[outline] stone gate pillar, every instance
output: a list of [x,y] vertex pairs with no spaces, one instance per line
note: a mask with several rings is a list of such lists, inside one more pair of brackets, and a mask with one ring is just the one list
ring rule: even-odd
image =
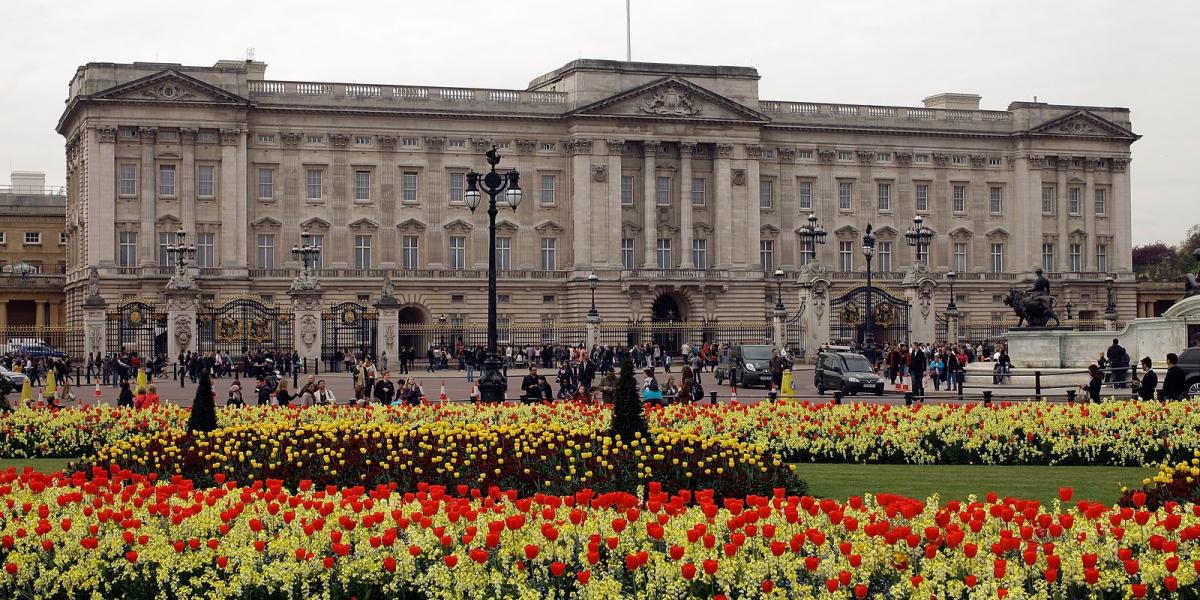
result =
[[817,261],[812,261],[805,265],[799,276],[797,287],[798,293],[799,321],[804,327],[803,339],[804,362],[811,363],[815,362],[820,346],[829,342],[830,336],[829,294],[830,283],[823,265]]
[[786,317],[786,311],[777,309],[773,311],[772,322],[772,330],[773,344],[776,348],[780,349],[781,353],[786,349],[786,339],[784,325]]
[[[106,336],[107,332],[106,309],[106,304],[102,297],[98,295],[86,298],[83,304],[84,352],[90,352],[101,358],[107,351],[107,343]],[[83,357],[71,357],[77,360]]]
[[167,362],[175,361],[181,353],[196,351],[196,329],[199,289],[168,289],[165,293],[167,301]]
[[936,340],[936,313],[933,309],[933,297],[936,284],[927,268],[921,264],[909,270],[902,284],[905,294],[905,298],[909,306],[909,343],[922,342],[927,344]]
[[288,293],[292,303],[292,319],[294,347],[301,360],[321,360],[322,336],[322,293],[320,289],[300,289],[293,287]]
[[599,331],[601,320],[598,315],[588,315],[586,318],[586,346],[589,352],[590,352],[592,348],[598,344],[599,335]]
[[384,297],[374,305],[378,312],[377,346],[379,355],[383,356],[385,352],[390,365],[398,365],[401,357],[398,330],[398,324],[400,304],[394,297]]

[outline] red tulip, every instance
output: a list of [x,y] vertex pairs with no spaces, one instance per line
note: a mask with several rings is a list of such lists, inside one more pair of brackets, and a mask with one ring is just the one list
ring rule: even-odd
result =
[[1142,598],[1146,597],[1147,591],[1147,584],[1136,583],[1131,585],[1131,591],[1134,598]]
[[1059,500],[1065,503],[1070,501],[1073,495],[1073,489],[1069,487],[1061,487],[1058,491]]
[[526,545],[524,548],[524,554],[527,560],[534,560],[538,556],[539,550],[538,546],[534,545]]
[[977,580],[976,576],[972,575],[967,575],[965,578],[965,582],[967,586],[973,588],[977,584]]
[[854,591],[855,597],[859,599],[867,598],[868,586],[864,584],[859,584],[854,586]]
[[708,559],[703,562],[703,568],[705,573],[710,576],[715,574],[718,569],[718,563],[716,560]]
[[677,561],[681,559],[684,554],[685,550],[683,547],[676,545],[672,545],[668,551],[668,554],[671,559]]
[[812,572],[816,570],[819,566],[820,562],[819,558],[815,556],[807,556],[805,559],[805,567],[808,571]]
[[[681,568],[681,573],[684,578],[688,580],[692,580],[696,574],[696,567],[691,563],[685,563]],[[15,569],[11,572],[15,573]]]
[[551,564],[550,569],[551,573],[559,578],[565,574],[566,565],[563,562],[556,561]]
[[136,563],[138,559],[138,553],[132,550],[125,553],[125,557],[128,562],[132,563]]
[[1179,583],[1176,577],[1172,576],[1166,576],[1163,581],[1164,587],[1170,592],[1175,592],[1178,588]]
[[1132,500],[1135,505],[1140,508],[1145,505],[1146,500],[1147,496],[1145,492],[1138,491],[1140,492],[1135,492],[1132,496]]
[[762,581],[760,588],[764,594],[769,594],[773,591],[774,587],[774,582],[769,579]]
[[216,560],[217,566],[221,569],[225,569],[228,564],[228,557],[224,556],[219,556]]
[[444,564],[449,568],[453,569],[457,565],[458,559],[457,555],[450,554],[443,557]]
[[576,577],[578,581],[581,585],[587,585],[590,579],[590,571],[585,570],[577,573]]
[[331,556],[329,557],[325,557],[322,561],[324,568],[328,569],[332,569],[335,564],[335,558]]
[[6,572],[10,575],[16,575],[19,569],[18,564],[10,562],[5,565]]

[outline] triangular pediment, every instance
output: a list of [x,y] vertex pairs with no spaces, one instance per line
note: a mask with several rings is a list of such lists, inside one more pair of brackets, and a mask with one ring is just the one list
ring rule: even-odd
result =
[[174,70],[166,70],[101,91],[92,97],[96,100],[109,100],[159,102],[242,104],[250,104],[247,99],[218,87]]
[[317,217],[313,217],[301,223],[302,229],[328,229],[331,225],[329,222]]
[[986,237],[991,238],[996,238],[1005,239],[1009,237],[1009,232],[1005,229],[1001,227],[996,227],[986,232]]
[[721,95],[678,77],[670,76],[639,86],[579,108],[568,115],[576,117],[617,117],[621,118],[719,121],[726,122],[732,121],[765,123],[771,120],[763,114]]
[[348,227],[352,229],[378,229],[379,225],[374,221],[365,217],[356,220],[348,224]]
[[456,219],[444,225],[445,230],[457,232],[468,232],[472,230],[474,226],[470,223],[461,219]]
[[174,215],[169,213],[165,213],[157,218],[155,222],[160,225],[165,225],[178,226],[181,222],[179,218]]
[[282,226],[282,222],[272,217],[263,217],[252,222],[251,226],[255,228],[277,228]]
[[884,225],[874,230],[874,234],[878,237],[882,238],[885,237],[894,237],[897,235],[898,231],[890,226]]
[[841,237],[852,236],[856,236],[859,232],[856,228],[850,225],[845,225],[832,232],[837,236]]
[[950,232],[949,236],[953,238],[969,238],[974,236],[974,232],[970,229],[965,227],[958,227]]
[[414,218],[410,218],[396,225],[397,229],[420,232],[425,230],[427,226],[424,222]]
[[496,227],[497,231],[502,233],[511,234],[516,232],[520,229],[517,225],[508,220],[502,220],[497,222]]
[[1119,125],[1101,117],[1085,109],[1081,109],[1056,118],[1030,129],[1028,133],[1032,135],[1043,136],[1090,137],[1117,138],[1131,140],[1138,140],[1140,136]]
[[559,234],[564,230],[563,227],[553,220],[547,220],[535,226],[535,230],[541,233],[548,233]]

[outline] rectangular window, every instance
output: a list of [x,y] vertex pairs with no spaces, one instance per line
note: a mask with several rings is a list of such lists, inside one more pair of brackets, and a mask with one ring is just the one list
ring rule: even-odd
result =
[[838,151],[838,160],[845,160],[843,161],[853,160],[853,153],[848,151]]
[[557,238],[542,238],[540,247],[541,267],[542,271],[552,271],[557,269],[556,246]]
[[159,195],[166,197],[173,197],[176,193],[175,165],[159,165]]
[[321,144],[323,141],[323,136],[317,135],[308,135],[306,141],[309,144]]
[[966,186],[960,185],[955,185],[953,188],[953,211],[956,213],[966,213]]
[[402,242],[402,268],[408,270],[419,269],[419,240],[418,236],[413,236],[404,236]]
[[357,170],[355,173],[355,201],[369,201],[371,197],[371,172],[368,170]]
[[929,255],[929,244],[919,244],[916,248],[916,256],[917,262],[923,264],[928,265]]
[[160,232],[158,235],[158,245],[159,255],[158,264],[161,266],[175,266],[175,258],[173,254],[168,251],[170,247],[176,244],[177,237],[174,232]]
[[555,204],[556,196],[556,175],[542,175],[540,179],[540,203],[542,206]]
[[465,173],[450,173],[448,182],[449,194],[448,202],[452,204],[464,204],[465,178]]
[[135,267],[137,264],[137,232],[122,231],[119,235],[119,248],[118,263],[120,267]]
[[635,240],[631,238],[623,238],[621,241],[621,262],[624,269],[630,270],[635,268],[636,263],[635,244]]
[[0,231],[0,244],[5,244],[7,243],[6,236],[6,232]]
[[954,247],[954,270],[957,272],[965,272],[967,268],[967,242],[955,242]]
[[877,267],[880,272],[892,272],[892,242],[879,242],[877,255],[878,257],[878,262]]
[[989,157],[988,162],[989,166],[1002,166],[1002,159],[998,157]]
[[811,242],[805,242],[801,241],[799,246],[800,252],[800,264],[805,265],[809,263],[813,260],[813,255],[815,243]]
[[59,243],[60,245],[64,245],[68,243],[68,236],[67,232],[60,232],[59,237]]
[[672,255],[671,239],[667,238],[658,238],[656,246],[657,267],[660,269],[670,269],[674,267]]
[[137,166],[133,164],[122,164],[120,167],[120,175],[119,179],[120,183],[119,192],[121,196],[133,196],[137,195],[137,189],[138,185],[137,176]]
[[693,239],[692,244],[692,261],[695,268],[703,270],[708,268],[707,259],[707,239]]
[[261,168],[257,170],[258,178],[258,197],[261,199],[273,199],[273,169]]
[[310,263],[313,268],[322,268],[323,260],[323,234],[309,234],[305,235],[302,235],[301,243],[314,246],[318,249],[316,256],[310,260]]
[[915,210],[919,212],[928,212],[929,208],[929,186],[926,184],[917,184],[915,187]]
[[1042,191],[1042,199],[1041,203],[1042,207],[1042,214],[1046,215],[1050,215],[1054,214],[1055,196],[1055,188],[1052,186],[1043,186]]
[[915,154],[913,158],[914,163],[919,164],[925,164],[929,163],[929,154]]
[[512,237],[498,237],[496,241],[496,268],[500,271],[509,271],[511,268],[511,247]]
[[197,197],[204,198],[210,198],[214,196],[215,166],[211,165],[197,165],[196,193]]
[[853,270],[853,262],[854,242],[850,241],[839,241],[839,270],[843,272],[849,272]]
[[763,270],[767,272],[770,272],[774,270],[774,247],[773,240],[760,240],[760,264]]
[[993,214],[999,214],[1003,212],[1003,189],[1000,187],[990,187],[989,191],[990,207],[990,212]]
[[274,267],[274,240],[275,236],[272,234],[257,234],[257,264],[258,268],[269,269]]
[[197,233],[196,240],[196,266],[202,268],[211,268],[216,266],[215,257],[215,233],[209,232]]
[[1069,257],[1070,261],[1069,268],[1071,272],[1081,272],[1083,268],[1082,261],[1082,244],[1076,243],[1072,243],[1070,246],[1070,250]]
[[1053,243],[1042,243],[1042,267],[1044,271],[1049,272],[1055,271],[1055,248]]
[[1106,215],[1106,189],[1096,189],[1095,192],[1094,202],[1095,206],[1095,215]]
[[1000,273],[1004,271],[1004,243],[991,243],[991,271],[994,273]]
[[655,202],[657,206],[670,206],[671,185],[671,181],[669,177],[658,176],[655,181]]
[[634,177],[629,175],[621,175],[621,206],[634,206]]
[[402,173],[402,201],[412,203],[418,202],[418,180],[419,176],[417,172],[408,171]]
[[40,245],[42,241],[41,238],[41,232],[25,232],[24,237],[24,243],[27,245]]
[[773,180],[760,180],[760,209],[769,209],[773,208]]
[[839,210],[851,210],[852,206],[852,196],[853,186],[852,182],[839,182],[838,201],[839,202],[838,206]]
[[362,146],[367,146],[371,145],[371,138],[364,136],[355,136],[355,144]]
[[693,206],[704,206],[706,201],[706,179],[699,177],[693,177],[692,180],[691,198]]
[[812,182],[808,181],[803,181],[798,183],[798,189],[799,209],[804,210],[812,210]]
[[1107,256],[1107,244],[1099,244],[1096,248],[1096,271],[1103,273],[1108,273]]
[[954,155],[952,158],[952,164],[957,165],[966,165],[966,157],[962,155]]
[[1069,207],[1068,205],[1069,214],[1074,215],[1080,214],[1081,192],[1080,188],[1073,188],[1075,187],[1069,189]]
[[801,150],[797,152],[798,158],[803,159],[813,159],[813,152],[810,150]]
[[451,236],[449,239],[449,251],[448,256],[449,268],[453,270],[461,270],[465,269],[465,258],[466,238],[463,236]]
[[890,184],[886,183],[878,183],[878,211],[891,211],[890,198]]
[[368,235],[355,235],[354,265],[356,269],[367,269],[371,268],[372,262],[372,236]]
[[323,169],[309,169],[306,172],[306,198],[309,200],[321,200],[323,195]]
[[878,162],[891,162],[892,158],[891,153],[877,153],[876,158]]

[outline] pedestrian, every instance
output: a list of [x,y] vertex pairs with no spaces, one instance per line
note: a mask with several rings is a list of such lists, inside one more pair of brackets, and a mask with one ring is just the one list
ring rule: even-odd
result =
[[230,387],[228,394],[226,406],[229,407],[245,407],[240,385],[236,380]]
[[373,396],[382,406],[390,406],[395,398],[395,388],[390,379],[390,372],[384,369],[380,380],[376,382],[373,387]]
[[333,392],[327,388],[325,379],[322,379],[317,382],[317,389],[314,395],[314,404],[322,406],[336,403],[336,398]]
[[1091,364],[1088,368],[1090,378],[1088,383],[1084,385],[1080,385],[1080,390],[1086,392],[1091,402],[1096,403],[1100,403],[1100,394],[1103,383],[1103,376],[1099,368],[1096,364]]
[[655,377],[653,368],[647,368],[644,370],[645,378],[641,387],[642,400],[646,404],[655,404],[662,405],[664,394],[659,383]]
[[120,392],[118,398],[117,406],[124,408],[134,408],[134,396],[130,388],[129,380],[123,379],[119,382]]
[[287,407],[294,396],[289,391],[287,381],[286,379],[280,379],[274,393],[274,399],[276,404],[281,407]]
[[1111,379],[1114,388],[1120,389],[1125,387],[1125,378],[1130,359],[1128,353],[1119,343],[1119,339],[1113,338],[1111,346],[1107,349],[1106,354],[1111,370]]
[[1163,387],[1161,393],[1160,398],[1164,400],[1182,400],[1186,398],[1188,387],[1185,373],[1178,365],[1178,355],[1174,353],[1168,353],[1166,357],[1168,368],[1164,378]]
[[913,397],[922,401],[924,400],[924,377],[928,362],[922,342],[917,342],[913,347],[913,352],[910,358],[911,364],[909,368],[909,372],[911,376],[911,392]]
[[1152,369],[1152,359],[1148,356],[1141,359],[1142,374],[1140,378],[1134,376],[1134,384],[1138,397],[1143,400],[1154,400],[1158,379],[1157,375]]

